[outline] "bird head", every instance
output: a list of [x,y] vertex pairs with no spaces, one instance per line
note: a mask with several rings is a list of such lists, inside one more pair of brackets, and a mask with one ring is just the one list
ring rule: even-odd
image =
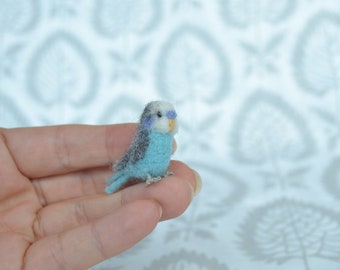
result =
[[162,133],[171,133],[173,134],[177,132],[177,124],[176,119],[177,115],[174,108],[172,104],[162,101],[154,101],[147,104],[143,112],[140,120],[140,124],[143,129],[153,130]]

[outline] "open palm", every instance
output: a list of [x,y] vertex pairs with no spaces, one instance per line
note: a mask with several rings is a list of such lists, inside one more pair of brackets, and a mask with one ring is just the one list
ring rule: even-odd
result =
[[131,140],[136,128],[135,124],[123,124],[110,126],[88,126],[76,125],[49,127],[14,129],[0,129],[0,269],[85,269],[123,251],[132,246],[152,231],[159,221],[178,216],[187,208],[192,198],[193,192],[196,188],[195,173],[181,162],[172,161],[170,170],[176,173],[166,180],[147,187],[143,183],[129,187],[112,195],[104,195],[105,180],[111,173],[109,164],[123,154]]

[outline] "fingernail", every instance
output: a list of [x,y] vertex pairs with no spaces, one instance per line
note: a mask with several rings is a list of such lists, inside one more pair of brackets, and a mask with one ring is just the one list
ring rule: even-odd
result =
[[202,186],[202,180],[200,175],[196,170],[192,169],[193,172],[195,176],[196,184],[196,188],[194,192],[194,196],[196,196],[201,192]]
[[173,145],[172,154],[174,154],[176,152],[177,148],[177,144],[176,140],[173,140]]
[[162,219],[163,211],[162,207],[160,205],[159,207],[159,212],[160,216],[159,214],[159,220],[161,220]]

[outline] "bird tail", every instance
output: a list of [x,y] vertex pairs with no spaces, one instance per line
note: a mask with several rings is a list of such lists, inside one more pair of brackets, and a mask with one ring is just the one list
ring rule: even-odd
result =
[[125,174],[121,172],[117,172],[117,173],[110,177],[106,182],[108,184],[106,188],[105,187],[105,192],[109,194],[113,193],[120,189],[129,179]]

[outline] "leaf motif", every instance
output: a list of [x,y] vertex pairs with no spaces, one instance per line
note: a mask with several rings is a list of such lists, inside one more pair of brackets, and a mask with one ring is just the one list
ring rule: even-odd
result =
[[[23,126],[27,126],[29,122],[28,120],[30,117],[26,114],[30,114],[29,113],[23,114],[21,109],[20,111],[20,106],[25,106],[23,105],[27,103],[21,104],[23,99],[18,99],[16,98],[14,93],[14,97],[12,97],[4,95],[4,89],[1,89],[1,82],[0,85],[0,98],[1,102],[0,111],[0,115],[1,127],[6,128],[10,128]],[[35,117],[31,117],[32,119]],[[12,101],[15,100],[15,102]],[[11,94],[10,92],[9,95]]]
[[204,230],[196,229],[198,230],[194,230],[194,232],[196,236],[197,237],[207,240],[214,240],[216,237],[217,236],[213,234],[211,230]]
[[[172,224],[166,232],[164,239],[165,244],[171,241],[178,241],[178,239],[184,239],[184,241],[188,241],[190,239],[204,239],[216,239],[217,237],[212,229],[216,226],[216,223],[223,213],[211,208],[209,212],[199,210],[194,206],[187,213],[172,223]],[[196,215],[195,214],[196,212],[200,212]]]
[[49,14],[53,17],[59,17],[62,19],[75,16],[77,12],[77,7],[79,7],[79,3],[73,1],[65,0],[51,0]]
[[333,160],[332,162],[326,170],[323,176],[323,184],[327,192],[332,195],[335,199],[340,200],[340,158]]
[[130,81],[132,79],[137,81],[141,77],[139,73],[145,69],[144,58],[148,51],[149,47],[145,44],[138,47],[130,53],[124,52],[119,53],[114,51],[109,52],[112,59],[113,65],[113,79],[116,83],[119,79],[120,80]]
[[[197,218],[195,218],[195,224],[196,222],[198,223],[202,222],[203,223],[208,221],[212,221],[212,222],[216,221],[221,217],[222,213],[222,211],[210,211],[208,212],[203,212],[197,215]],[[220,203],[223,205],[223,202]]]
[[266,52],[273,52],[282,42],[285,36],[285,34],[284,33],[281,33],[274,35],[267,43],[265,47]]
[[149,31],[150,31],[156,27],[160,19],[161,7],[160,1],[156,0],[142,0],[138,1],[130,0],[99,0],[95,2],[93,18],[94,28],[102,35],[110,37],[114,37],[118,35],[131,33],[138,34],[144,34]]
[[278,49],[279,46],[282,42],[284,36],[282,32],[269,38],[268,41],[259,43],[257,39],[254,44],[242,41],[240,44],[245,51],[247,59],[248,59],[246,68],[245,73],[249,76],[252,72],[256,72],[260,76],[269,72],[275,73],[278,71],[277,64],[277,58],[279,54]]
[[201,0],[175,0],[172,8],[174,12],[182,10],[184,12],[188,12],[189,9],[189,11],[192,9],[197,9],[202,8],[202,3],[199,1]]
[[40,102],[49,105],[59,100],[60,104],[65,103],[65,99],[70,103],[85,105],[91,101],[95,89],[97,89],[98,73],[92,56],[88,50],[73,36],[65,32],[58,32],[51,35],[33,54],[27,66],[27,77],[29,89],[32,91],[32,95]]
[[280,22],[288,18],[292,13],[295,8],[296,4],[296,0],[280,0],[274,1],[268,0],[264,0],[260,3],[256,0],[220,0],[220,8],[223,18],[227,23],[237,27],[247,27],[252,24],[260,22],[266,22],[271,24],[275,24]]
[[142,60],[148,52],[150,48],[149,44],[143,44],[138,48],[137,48],[133,54],[132,59],[134,61],[138,62]]
[[337,126],[337,120],[334,114],[327,111],[323,108],[312,107],[311,110],[314,113],[321,119],[326,123],[333,126]]
[[203,118],[200,123],[200,128],[206,128],[208,130],[216,123],[221,115],[221,112],[219,111],[210,111],[212,112],[205,117],[204,116],[203,114],[202,117]]
[[6,32],[21,33],[31,30],[34,28],[37,22],[40,15],[40,10],[38,1],[32,0],[23,1],[15,0],[17,1],[9,0],[2,0],[0,7],[0,33],[2,29]]
[[246,102],[236,118],[231,136],[231,140],[234,157],[240,161],[248,163],[264,163],[281,160],[294,161],[304,158],[314,152],[314,147],[312,138],[303,119],[288,105],[281,98],[263,91],[259,90],[252,95]]
[[309,260],[313,257],[340,262],[340,224],[339,213],[323,207],[286,199],[281,199],[264,206],[259,207],[251,212],[244,222],[239,233],[240,241],[239,240],[240,247],[246,254],[254,259],[269,262],[273,262],[281,264],[293,259],[302,259],[306,270],[309,269]]
[[0,60],[1,58],[0,65],[0,72],[3,73],[4,77],[13,78],[15,77],[16,68],[19,66],[18,59],[20,60],[20,54],[23,50],[24,48],[24,44],[22,43],[12,44],[9,48],[6,48],[2,56],[0,53]]
[[216,258],[209,258],[204,254],[200,254],[194,251],[180,250],[179,251],[170,253],[159,258],[153,261],[149,266],[144,268],[144,270],[150,270],[183,269],[191,269],[212,270],[210,269],[219,270],[229,270],[228,266],[217,261]]
[[114,51],[110,51],[110,53],[109,54],[113,61],[118,63],[121,64],[124,62],[124,59],[123,55],[122,55],[119,53]]
[[158,88],[166,98],[180,102],[181,101],[190,99],[193,97],[210,102],[220,102],[226,94],[230,87],[230,81],[231,79],[229,65],[222,49],[208,33],[199,28],[189,25],[181,25],[179,29],[172,34],[161,49],[160,54],[156,68],[156,76]]
[[[139,99],[135,99],[130,96],[132,95],[126,95],[122,94],[124,95],[117,96],[115,100],[110,100],[110,105],[104,106],[102,112],[98,113],[99,117],[95,122],[104,124],[107,123],[119,123],[134,122],[138,122],[139,120],[138,118],[141,111],[145,105],[143,101]],[[111,113],[114,109],[115,113]]]
[[307,166],[303,167],[297,167],[291,170],[290,169],[286,175],[286,177],[288,184],[289,185],[297,188],[301,188],[306,189],[305,182],[304,184],[305,175],[312,169],[310,166]]
[[[232,205],[236,204],[242,200],[246,195],[247,191],[247,187],[242,179],[241,179],[235,174],[216,164],[210,164],[199,162],[192,162],[188,161],[190,165],[197,168],[201,168],[202,172],[205,172],[201,176],[205,179],[214,179],[213,183],[211,183],[202,190],[202,197],[206,198],[203,204],[208,205],[210,209],[214,209],[219,213],[222,211],[226,212],[226,209],[230,209]],[[216,194],[216,190],[222,190],[224,191]],[[211,210],[207,212],[212,214]],[[203,211],[199,213],[202,215]],[[216,217],[213,214],[212,217]]]
[[339,120],[337,116],[337,109],[335,108],[324,108],[312,107],[311,110],[318,118],[319,122],[319,126],[320,128],[323,132],[328,146],[330,150],[333,150],[337,148],[338,143],[340,139],[340,125]]
[[285,187],[289,187],[302,188],[308,189],[305,184],[305,180],[306,176],[311,169],[311,165],[303,164],[299,164],[293,163],[291,164],[286,164],[285,168],[279,168],[282,170],[278,171],[268,170],[268,168],[258,169],[257,168],[256,173],[260,175],[264,180],[265,184],[265,188],[272,188],[276,187],[278,180],[281,188]]
[[242,42],[241,40],[240,45],[248,54],[253,55],[257,55],[261,53],[261,51],[259,47],[254,45],[254,44],[243,41]]
[[[180,237],[186,239],[184,240],[209,237],[215,239],[220,235],[214,235],[215,230],[212,230],[222,216],[233,208],[233,206],[242,200],[246,194],[246,185],[237,177],[223,168],[206,164],[201,162],[189,162],[190,166],[196,167],[200,168],[202,177],[204,179],[211,179],[212,181],[202,189],[200,196],[192,204],[185,214],[172,223],[173,226],[167,231],[167,236],[166,240],[174,240]],[[221,192],[216,192],[217,190],[221,190]]]
[[[182,117],[181,117],[183,125],[183,130],[187,130],[192,134],[189,138],[191,144],[184,145],[182,150],[186,151],[187,148],[194,147],[196,149],[200,149],[200,151],[213,151],[212,147],[215,147],[211,144],[211,140],[216,140],[216,135],[213,131],[217,128],[217,122],[220,116],[219,112],[213,112],[205,114],[201,112],[201,118],[196,120],[196,115],[199,114],[199,110],[192,109]],[[200,132],[200,130],[204,130],[207,132]],[[209,136],[210,140],[205,139]],[[192,119],[195,119],[194,124]]]
[[14,57],[23,50],[24,46],[24,44],[22,43],[19,43],[15,44],[10,47],[6,50],[5,55],[9,56],[10,57]]
[[340,76],[340,68],[338,64],[340,56],[340,15],[333,13],[324,11],[319,13],[308,23],[298,39],[294,54],[293,55],[293,65],[295,68],[295,76],[296,80],[300,85],[302,89],[316,95],[322,95],[333,89],[336,89],[339,84]]

